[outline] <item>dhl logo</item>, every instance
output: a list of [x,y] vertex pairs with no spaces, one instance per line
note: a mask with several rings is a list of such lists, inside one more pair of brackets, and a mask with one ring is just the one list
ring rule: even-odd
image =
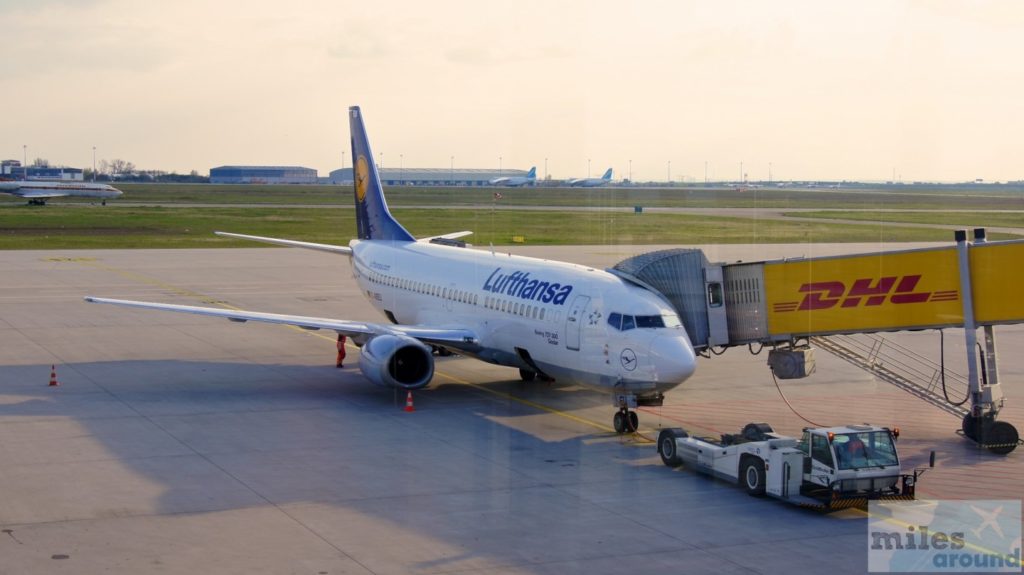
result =
[[857,279],[848,290],[846,285],[839,281],[803,283],[797,291],[806,294],[801,301],[777,303],[772,306],[775,312],[809,311],[833,308],[838,305],[842,308],[855,308],[861,305],[868,306],[879,306],[887,301],[898,305],[931,302],[954,301],[958,299],[958,290],[914,292],[922,276],[916,275]]

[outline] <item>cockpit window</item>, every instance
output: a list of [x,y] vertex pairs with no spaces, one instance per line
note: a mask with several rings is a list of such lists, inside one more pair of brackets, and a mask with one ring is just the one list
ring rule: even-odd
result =
[[642,315],[634,316],[621,314],[617,312],[611,312],[608,317],[608,324],[615,329],[622,331],[626,331],[638,328],[642,329],[663,328],[678,328],[682,325],[678,317],[672,314],[658,315]]
[[665,327],[662,316],[658,315],[651,316],[636,316],[636,324],[638,328],[661,328]]
[[624,331],[630,330],[636,328],[635,324],[634,317],[630,315],[624,315],[621,330]]
[[617,330],[621,329],[622,314],[615,312],[610,313],[607,320],[609,325]]
[[682,327],[682,323],[678,316],[674,314],[667,314],[662,316],[664,323],[665,327],[672,328],[678,328]]

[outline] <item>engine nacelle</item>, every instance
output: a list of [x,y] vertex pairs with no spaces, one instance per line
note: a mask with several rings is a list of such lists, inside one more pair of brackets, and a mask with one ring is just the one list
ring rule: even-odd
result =
[[422,388],[429,384],[434,372],[434,362],[431,348],[417,340],[407,336],[385,334],[372,337],[362,346],[359,362],[362,373],[372,382],[378,385],[410,390]]

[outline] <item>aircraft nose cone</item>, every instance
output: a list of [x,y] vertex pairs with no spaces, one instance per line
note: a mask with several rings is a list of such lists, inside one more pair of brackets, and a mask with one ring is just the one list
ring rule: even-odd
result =
[[662,335],[655,338],[651,345],[651,358],[658,382],[667,383],[681,383],[692,375],[696,368],[696,358],[693,348],[686,337],[674,337]]

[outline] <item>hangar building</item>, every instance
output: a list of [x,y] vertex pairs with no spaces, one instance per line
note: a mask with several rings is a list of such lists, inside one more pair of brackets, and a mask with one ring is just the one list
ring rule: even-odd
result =
[[241,183],[256,184],[317,184],[317,170],[309,168],[294,166],[221,166],[210,169],[210,183],[228,183],[237,184]]

